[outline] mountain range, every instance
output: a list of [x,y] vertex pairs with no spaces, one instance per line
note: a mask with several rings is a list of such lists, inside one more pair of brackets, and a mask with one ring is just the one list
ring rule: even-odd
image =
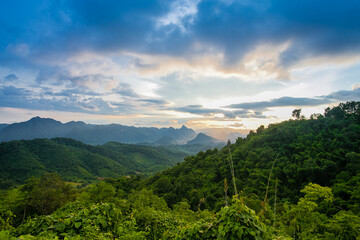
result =
[[196,137],[195,131],[184,126],[178,129],[171,127],[167,128],[139,127],[127,126],[118,124],[100,125],[89,124],[82,122],[78,122],[72,121],[64,124],[51,118],[45,118],[35,117],[27,121],[8,125],[4,124],[0,124],[0,141],[3,142],[14,140],[29,140],[37,138],[53,138],[58,137],[71,138],[87,144],[95,145],[104,144],[108,142],[116,142],[134,144],[152,144],[163,145],[184,144]]

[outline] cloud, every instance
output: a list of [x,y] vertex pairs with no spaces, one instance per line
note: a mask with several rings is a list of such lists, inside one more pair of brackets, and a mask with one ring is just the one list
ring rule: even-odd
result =
[[52,83],[56,85],[60,85],[68,83],[73,87],[84,87],[88,89],[99,90],[104,90],[108,91],[116,86],[116,82],[113,76],[107,76],[100,73],[90,74],[76,74],[72,73],[65,67],[42,67],[37,76],[36,80],[39,84],[46,83]]
[[352,87],[353,90],[359,89],[360,87],[360,83],[356,83],[358,84],[353,84]]
[[236,104],[232,104],[224,107],[227,107],[225,108],[240,109],[249,109],[263,111],[268,108],[273,107],[295,106],[314,106],[319,105],[326,104],[330,102],[328,99],[306,98],[305,98],[283,97],[281,98],[275,99],[269,100],[271,101],[250,102]]
[[[223,1],[213,1],[202,1],[198,6],[198,13],[197,20],[195,24],[196,30],[203,41],[217,46],[225,51],[229,63],[233,62],[245,55],[250,50],[260,43],[283,43],[291,39],[292,43],[288,50],[283,53],[282,60],[283,64],[290,65],[308,55],[315,54],[324,54],[328,55],[360,50],[360,46],[359,42],[360,36],[359,26],[360,18],[357,12],[360,8],[360,3],[357,1],[351,1],[346,4],[334,1],[329,2],[325,5],[320,2],[315,2],[308,0],[296,2],[288,1],[232,1],[230,4]],[[321,13],[317,9],[322,9]]]
[[72,85],[76,86],[85,87],[89,89],[97,89],[101,86],[99,85],[106,86],[107,84],[107,82],[111,82],[113,81],[113,77],[111,76],[106,76],[102,74],[84,74],[86,75],[73,76],[68,79],[72,84]]
[[5,81],[13,82],[14,81],[18,80],[18,76],[17,78],[16,74],[9,74],[3,78]]
[[230,124],[229,127],[237,128],[241,128],[245,126],[243,123],[233,123],[235,124]]
[[42,84],[63,85],[67,85],[67,87],[78,88],[86,88],[86,90],[91,90],[100,92],[113,90],[117,87],[119,92],[123,89],[128,90],[129,86],[127,85],[123,85],[116,80],[114,76],[101,74],[102,73],[86,74],[71,73],[67,66],[51,66],[49,67],[41,67],[36,77],[37,83]]
[[64,68],[56,66],[42,66],[38,68],[38,72],[35,81],[40,84],[45,83],[54,82],[58,84],[60,84],[65,81],[69,80],[71,77],[69,71],[68,71]]
[[168,105],[170,103],[167,100],[163,99],[139,99],[136,101],[145,103],[149,105],[164,106]]
[[197,4],[202,0],[181,0],[177,0],[171,3],[171,11],[164,16],[157,19],[156,24],[157,29],[172,26],[180,28],[181,31],[186,31],[186,25],[189,24],[193,24],[195,16],[196,16],[197,12]]
[[[36,109],[49,109],[78,111],[92,113],[148,113],[160,115],[159,111],[172,111],[199,115],[203,117],[228,119],[247,118],[264,118],[263,112],[273,107],[294,106],[315,106],[359,98],[358,85],[354,84],[353,91],[338,91],[325,96],[320,96],[333,89],[338,78],[332,73],[323,74],[315,81],[323,86],[329,83],[320,93],[311,92],[301,99],[301,91],[293,95],[280,93],[277,98],[272,94],[294,84],[284,81],[295,77],[299,84],[314,76],[312,65],[327,64],[336,57],[336,64],[343,64],[352,56],[358,56],[360,52],[360,2],[355,0],[343,2],[329,0],[326,4],[307,0],[299,1],[261,0],[252,1],[212,0],[169,0],[106,1],[88,0],[66,1],[25,1],[20,9],[17,1],[8,1],[5,8],[0,8],[0,66],[6,73],[2,75],[2,85],[16,81],[16,86],[0,86],[0,105]],[[249,102],[252,96],[258,97],[264,94],[260,100],[274,98],[268,101]],[[357,83],[352,78],[347,83]],[[298,66],[307,68],[298,71]],[[226,107],[205,107],[221,105]],[[300,72],[302,78],[295,76]],[[357,75],[355,71],[350,77]]]
[[268,101],[252,102],[246,102],[237,104],[233,104],[225,106],[223,108],[236,109],[258,111],[258,114],[271,108],[276,107],[302,107],[317,106],[336,102],[345,101],[360,101],[360,88],[349,91],[343,90],[331,93],[327,95],[310,98],[288,97],[284,97],[273,99]]
[[176,102],[180,105],[187,105],[196,100],[196,98],[206,99],[210,101],[214,101],[214,95],[217,99],[222,98],[226,98],[230,96],[250,96],[259,92],[260,91],[272,91],[281,88],[282,86],[279,81],[270,80],[266,82],[258,81],[248,81],[238,77],[211,76],[207,76],[202,73],[182,71],[178,71],[160,78],[160,81],[157,81],[158,86],[155,93],[165,98]]
[[337,100],[340,101],[360,101],[360,88],[356,88],[351,91],[349,91],[343,90],[332,93],[328,95],[324,96],[324,98]]
[[59,111],[80,112],[84,113],[107,114],[129,114],[134,112],[134,110],[130,104],[122,104],[116,105],[104,100],[100,97],[84,97],[83,95],[79,97],[72,94],[52,94],[50,97],[46,96],[39,96],[36,92],[32,92],[23,88],[17,88],[13,86],[4,86],[0,88],[0,107],[9,107],[30,109],[37,110],[52,110]]
[[[80,0],[76,1],[60,1],[50,2],[45,6],[36,2],[26,4],[29,10],[18,12],[12,4],[0,11],[2,27],[1,31],[7,36],[0,43],[0,49],[9,48],[13,54],[20,58],[33,57],[42,59],[66,57],[85,51],[103,52],[126,51],[141,53],[188,57],[208,53],[215,50],[224,54],[224,65],[234,64],[257,46],[263,44],[280,44],[291,41],[289,48],[282,53],[281,64],[289,66],[304,58],[315,55],[335,55],[360,51],[360,18],[359,14],[360,4],[357,0],[350,0],[346,2],[331,1],[326,4],[309,0],[297,1],[223,1],[209,0],[195,1],[179,1],[141,0],[132,2],[111,0],[99,2],[94,0]],[[9,31],[16,25],[16,32]],[[207,47],[198,49],[199,44]],[[8,18],[10,23],[4,22]]]
[[182,107],[172,108],[172,110],[194,114],[214,118],[218,117],[222,115],[222,119],[254,118],[267,118],[263,113],[271,108],[282,107],[311,107],[334,103],[344,101],[360,101],[360,87],[351,91],[338,91],[327,95],[311,98],[289,97],[283,97],[274,99],[267,101],[251,102],[247,102],[236,104],[227,105],[220,108],[206,108],[201,105],[189,105]]
[[119,83],[117,87],[113,89],[112,88],[112,92],[118,94],[122,96],[135,98],[139,98],[140,96],[133,90],[129,84],[125,83]]
[[102,94],[97,93],[93,91],[89,91],[85,89],[78,88],[74,88],[66,89],[59,91],[55,91],[51,89],[47,88],[43,88],[44,92],[43,93],[44,95],[53,96],[66,97],[81,96],[101,96]]
[[261,114],[263,113],[259,112],[255,112],[246,110],[241,110],[231,111],[217,108],[209,109],[211,108],[206,108],[201,105],[186,105],[188,106],[174,108],[170,109],[180,112],[190,113],[193,114],[200,115],[212,118],[230,119],[243,118],[264,118],[267,117]]
[[223,113],[223,110],[217,109],[210,109],[204,108],[200,105],[188,105],[183,107],[173,108],[173,110],[181,112],[185,112],[193,114],[204,115],[214,114],[219,113]]

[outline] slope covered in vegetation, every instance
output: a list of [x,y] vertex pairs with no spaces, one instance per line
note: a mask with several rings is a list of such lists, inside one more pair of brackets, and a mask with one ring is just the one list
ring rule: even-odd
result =
[[[270,203],[274,203],[275,189],[276,184],[277,198],[283,201],[297,202],[300,197],[300,190],[311,182],[332,188],[335,194],[335,200],[339,207],[344,208],[349,207],[359,212],[358,206],[354,206],[360,201],[359,189],[360,183],[360,138],[359,103],[347,103],[333,109],[327,109],[325,116],[314,116],[310,119],[291,120],[271,125],[266,129],[262,126],[250,134],[244,139],[240,138],[230,146],[234,168],[235,181],[243,196],[261,201],[265,200],[267,186]],[[169,205],[185,199],[191,204],[192,209],[196,209],[200,199],[205,198],[204,207],[210,209],[220,209],[224,201],[224,182],[227,178],[229,195],[234,195],[234,190],[229,163],[229,149],[226,147],[220,150],[214,149],[186,158],[184,162],[155,176],[147,181],[148,186],[152,186],[155,192],[166,199]],[[269,175],[272,170],[271,178],[268,185]]]
[[182,151],[174,149],[170,150],[160,147],[143,146],[115,143],[109,143],[102,146],[95,146],[87,145],[75,140],[62,138],[56,138],[52,139],[44,139],[26,140],[6,142],[0,144],[0,188],[6,188],[19,184],[23,184],[25,180],[33,176],[40,176],[46,172],[54,172],[60,174],[66,181],[87,182],[95,180],[100,177],[118,177],[124,175],[139,173],[154,173],[174,165],[178,162],[182,161],[188,154]]
[[[261,127],[228,147],[201,152],[170,169],[149,178],[143,178],[139,175],[114,179],[110,178],[82,189],[71,188],[68,184],[62,182],[58,176],[50,174],[28,180],[24,186],[2,192],[0,214],[0,238],[5,239],[35,239],[143,239],[359,239],[360,233],[360,103],[350,102],[325,111],[324,116],[317,115],[307,120],[299,116],[299,120],[292,120],[272,125],[267,128]],[[233,187],[237,185],[238,195]]]

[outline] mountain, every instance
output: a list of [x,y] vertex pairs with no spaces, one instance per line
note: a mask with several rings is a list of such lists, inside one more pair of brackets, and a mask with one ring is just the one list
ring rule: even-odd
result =
[[[5,188],[24,183],[25,180],[32,176],[39,176],[46,172],[54,172],[60,174],[66,181],[84,182],[96,180],[99,177],[118,177],[125,175],[140,173],[154,173],[163,170],[180,162],[189,154],[185,152],[175,149],[167,149],[160,147],[155,147],[134,145],[117,143],[108,143],[102,146],[97,146],[87,145],[73,139],[59,138],[45,139],[25,140],[5,142],[0,144],[0,189]],[[57,122],[48,122],[55,126],[59,126]]]
[[174,137],[168,136],[164,136],[160,138],[156,141],[155,140],[155,144],[162,145],[176,145],[177,141],[176,143],[176,139],[172,138]]
[[0,140],[3,141],[26,139],[43,138],[41,137],[51,138],[61,136],[64,134],[64,128],[62,123],[58,121],[48,118],[35,117],[25,122],[11,124],[2,129],[0,133]]
[[193,130],[183,126],[179,129],[171,128],[151,128],[126,126],[117,124],[101,125],[97,125],[87,124],[83,122],[69,122],[64,124],[53,119],[47,118],[34,117],[28,121],[9,125],[4,127],[0,132],[0,141],[4,142],[14,140],[29,140],[37,138],[49,138],[60,137],[71,138],[87,144],[97,145],[109,142],[115,142],[136,144],[139,143],[150,143],[163,142],[165,141],[160,139],[172,138],[171,143],[182,144],[194,138],[196,134]]
[[4,128],[8,126],[10,124],[0,124],[0,131]]
[[209,136],[203,133],[199,133],[195,138],[187,142],[187,145],[197,144],[206,145],[210,145],[219,143],[220,141],[215,138]]

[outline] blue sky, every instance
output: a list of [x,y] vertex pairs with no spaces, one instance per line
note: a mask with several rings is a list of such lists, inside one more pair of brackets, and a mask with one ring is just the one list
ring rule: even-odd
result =
[[250,129],[291,118],[293,108],[302,108],[306,117],[313,113],[323,113],[323,109],[341,102],[360,99],[360,2],[356,0],[338,1],[233,0],[193,0],[169,1],[157,0],[128,1],[62,0],[56,1],[34,0],[0,1],[0,122],[8,123],[26,120],[33,116],[52,117],[61,121],[80,120],[91,123],[118,123],[137,126],[178,127],[183,124],[196,129],[229,127],[240,130]]

